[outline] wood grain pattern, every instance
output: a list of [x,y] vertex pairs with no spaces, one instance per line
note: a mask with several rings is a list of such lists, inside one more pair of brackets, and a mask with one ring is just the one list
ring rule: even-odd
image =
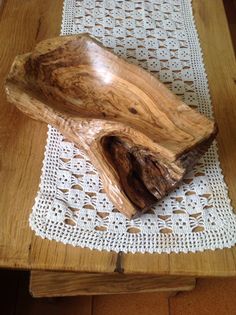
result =
[[[236,90],[235,85],[236,71],[235,58],[222,0],[210,1],[212,0],[204,1],[193,0],[193,7],[194,15],[204,55],[203,55],[207,73],[214,112],[216,121],[219,127],[220,132],[217,138],[218,142],[220,157],[220,161],[228,188],[233,207],[236,208],[236,169],[234,165],[236,158],[236,126],[235,122],[236,118]],[[140,272],[153,272],[157,270],[161,271],[165,274],[192,275],[197,276],[236,276],[236,247],[229,249],[210,251],[206,251],[202,253],[174,254],[167,255],[149,254],[142,255],[138,254],[133,255],[127,254],[122,256],[122,267],[127,273],[135,271]],[[223,80],[224,84],[219,81]]]
[[188,291],[194,289],[195,285],[195,279],[191,277],[165,277],[150,275],[136,275],[112,274],[100,274],[60,272],[32,271],[30,281],[30,291],[34,297],[48,297],[63,296],[86,295],[120,294],[133,293],[167,291]]
[[[100,252],[68,246],[36,237],[28,227],[28,218],[38,186],[46,137],[46,129],[43,125],[28,118],[6,102],[3,89],[3,82],[16,55],[31,51],[37,42],[43,39],[59,35],[61,16],[62,1],[56,0],[52,1],[34,0],[23,1],[7,0],[0,17],[0,63],[0,101],[1,113],[0,118],[1,166],[0,179],[1,187],[0,208],[1,212],[0,229],[0,267],[66,271],[95,272],[113,272],[116,268],[117,254],[112,252]],[[225,15],[222,0],[209,0],[203,1],[193,0],[194,12],[204,54],[204,58],[209,80],[210,88],[215,114],[215,118],[219,126],[220,132],[218,137],[220,158],[233,206],[236,207],[236,170],[235,166],[236,154],[236,120],[235,59]],[[236,248],[192,254],[150,255],[151,254],[120,255],[119,264],[125,273],[137,273],[163,275],[219,276],[236,276]]]
[[105,191],[116,208],[130,218],[144,212],[178,185],[182,180],[184,175],[207,149],[215,137],[217,128],[213,122],[186,105],[153,76],[142,68],[129,63],[115,55],[86,33],[81,35],[64,36],[53,38],[40,42],[31,53],[17,56],[14,61],[6,81],[6,90],[9,101],[26,114],[33,118],[50,124],[58,129],[85,152],[99,172]]
[[[53,34],[56,35],[59,31],[61,9],[62,1],[56,1],[50,4],[45,1],[7,1],[2,2],[0,22],[1,35],[0,48],[0,106],[1,110],[0,119],[0,178],[1,186],[0,209],[1,213],[0,232],[0,265],[3,266],[28,268],[29,264],[29,253],[32,235],[28,225],[28,215],[33,203],[34,196],[37,192],[46,136],[46,128],[40,124],[29,120],[18,112],[14,107],[7,103],[4,91],[3,85],[11,64],[16,55],[32,49],[36,42]],[[51,25],[51,19],[56,23]],[[31,140],[35,137],[35,141]]]
[[0,63],[0,106],[1,110],[0,119],[0,165],[1,169],[0,176],[1,189],[0,206],[1,215],[0,226],[0,266],[3,267],[28,269],[32,268],[53,269],[59,267],[68,266],[69,270],[90,271],[94,269],[98,272],[113,272],[116,267],[116,253],[92,251],[85,249],[75,248],[36,237],[29,228],[28,219],[38,188],[45,144],[47,127],[42,124],[28,118],[7,102],[3,86],[5,78],[16,55],[32,50],[37,42],[47,38],[59,35],[60,29],[63,0],[52,1],[32,0],[26,1],[6,0],[0,21]]
[[[19,276],[18,286],[18,290],[17,295],[14,296],[9,294],[9,298],[13,302],[15,298],[16,302],[14,310],[14,315],[40,315],[44,314],[53,315],[94,315],[93,312],[94,308],[93,303],[93,296],[78,296],[68,297],[68,296],[64,298],[60,297],[56,298],[45,298],[41,299],[33,298],[29,291],[30,275],[26,272],[18,272]],[[1,312],[1,314],[6,315],[11,315],[6,312]],[[5,302],[1,299],[1,306]]]

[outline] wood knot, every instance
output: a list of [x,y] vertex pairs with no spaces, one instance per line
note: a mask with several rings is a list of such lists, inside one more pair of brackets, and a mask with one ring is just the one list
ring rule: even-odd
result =
[[131,106],[128,110],[133,114],[137,114],[138,113],[136,109],[132,107]]

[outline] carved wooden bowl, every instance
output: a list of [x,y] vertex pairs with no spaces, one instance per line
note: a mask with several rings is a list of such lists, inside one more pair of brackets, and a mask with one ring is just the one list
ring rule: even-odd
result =
[[33,52],[16,57],[6,82],[6,88],[9,101],[13,103],[23,112],[33,118],[50,124],[56,127],[69,139],[86,152],[99,172],[106,192],[113,204],[129,218],[146,210],[158,200],[162,198],[180,182],[186,172],[206,150],[212,141],[216,133],[216,126],[213,122],[189,107],[174,95],[161,83],[149,73],[137,66],[126,62],[103,47],[98,42],[87,35],[79,35],[53,38],[43,41],[36,46]]

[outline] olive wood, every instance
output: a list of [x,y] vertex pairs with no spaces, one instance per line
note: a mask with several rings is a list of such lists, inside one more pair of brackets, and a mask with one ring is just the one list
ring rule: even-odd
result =
[[187,171],[207,149],[214,138],[217,130],[215,123],[189,107],[168,90],[165,86],[149,73],[136,65],[130,64],[103,47],[100,43],[86,34],[81,35],[63,36],[41,41],[35,48],[33,52],[16,57],[6,81],[6,89],[9,101],[16,105],[23,112],[33,118],[50,124],[56,127],[70,140],[86,152],[92,162],[99,172],[105,191],[116,208],[130,218],[143,212],[177,186]]

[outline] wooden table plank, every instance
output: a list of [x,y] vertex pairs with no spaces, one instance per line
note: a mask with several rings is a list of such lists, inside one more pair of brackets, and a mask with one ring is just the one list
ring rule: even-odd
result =
[[43,39],[59,35],[60,30],[63,0],[50,1],[34,0],[25,1],[11,0],[1,1],[0,20],[1,37],[0,44],[0,85],[0,137],[1,149],[0,153],[1,165],[1,171],[0,178],[1,188],[0,208],[1,212],[0,229],[0,266],[14,268],[64,269],[71,270],[113,272],[116,267],[116,253],[93,251],[68,246],[36,237],[31,231],[28,224],[28,219],[38,187],[46,138],[46,125],[34,121],[21,114],[16,108],[6,102],[3,86],[4,79],[15,56],[31,50],[37,42]]
[[[38,185],[46,136],[46,126],[31,121],[6,102],[3,85],[4,79],[8,72],[15,55],[32,49],[35,43],[38,39],[58,32],[55,26],[48,27],[50,16],[47,10],[46,1],[30,1],[24,2],[11,0],[1,2],[1,14],[0,27],[1,31],[0,52],[1,63],[0,84],[0,104],[1,108],[0,125],[1,148],[0,152],[1,156],[1,171],[0,175],[1,189],[0,208],[1,212],[0,231],[0,265],[3,267],[28,267],[29,250],[32,234],[28,226],[28,217]],[[59,1],[55,1],[55,8],[58,13],[60,12]],[[43,18],[45,22],[40,22]],[[50,11],[53,12],[51,5]]]
[[47,297],[64,296],[87,295],[121,294],[166,291],[188,291],[194,289],[196,284],[195,278],[191,277],[182,277],[147,275],[129,275],[114,273],[110,274],[96,273],[57,272],[45,271],[32,271],[30,278],[30,292],[35,297]]
[[[236,170],[235,166],[236,156],[236,97],[236,71],[234,53],[225,14],[222,0],[208,0],[204,1],[194,0],[193,5],[195,19],[204,55],[204,59],[209,81],[211,95],[215,113],[215,117],[219,127],[219,134],[218,138],[220,159],[226,181],[229,187],[229,192],[234,208],[236,207]],[[205,276],[229,276],[236,275],[236,248],[212,251],[206,251],[202,253],[191,254],[170,254],[166,259],[166,266],[162,268],[163,255],[156,254],[152,255],[129,254],[123,256],[123,267],[126,272],[156,272],[163,274]]]
[[30,255],[30,268],[35,269],[60,270],[72,271],[91,272],[113,272],[116,268],[117,254],[113,252],[99,251],[87,249],[77,248],[70,245],[65,245],[61,243],[56,243],[55,241],[43,240],[38,237],[33,236],[32,247]]
[[[0,205],[1,214],[0,227],[0,266],[4,267],[69,271],[112,272],[117,268],[117,254],[105,252],[91,251],[41,239],[33,234],[28,226],[28,217],[31,210],[38,187],[40,173],[46,136],[46,127],[27,118],[6,102],[3,92],[3,80],[15,55],[31,50],[37,41],[59,34],[61,15],[62,0],[47,1],[33,0],[26,1],[6,0],[0,11],[0,60],[1,64],[0,71],[0,101],[1,111],[0,117],[1,167],[0,182],[5,184],[2,187]],[[236,169],[233,164],[236,159],[236,117],[235,60],[224,11],[222,0],[209,0],[203,1],[193,0],[194,11],[204,53],[204,58],[208,74],[215,115],[220,131],[218,139],[220,157],[226,181],[229,186],[229,191],[234,207],[236,206]],[[119,270],[123,269],[125,273],[140,273],[164,275],[219,276],[236,275],[236,248],[221,250],[193,254],[173,254],[169,255],[149,254],[122,254],[120,259]]]

